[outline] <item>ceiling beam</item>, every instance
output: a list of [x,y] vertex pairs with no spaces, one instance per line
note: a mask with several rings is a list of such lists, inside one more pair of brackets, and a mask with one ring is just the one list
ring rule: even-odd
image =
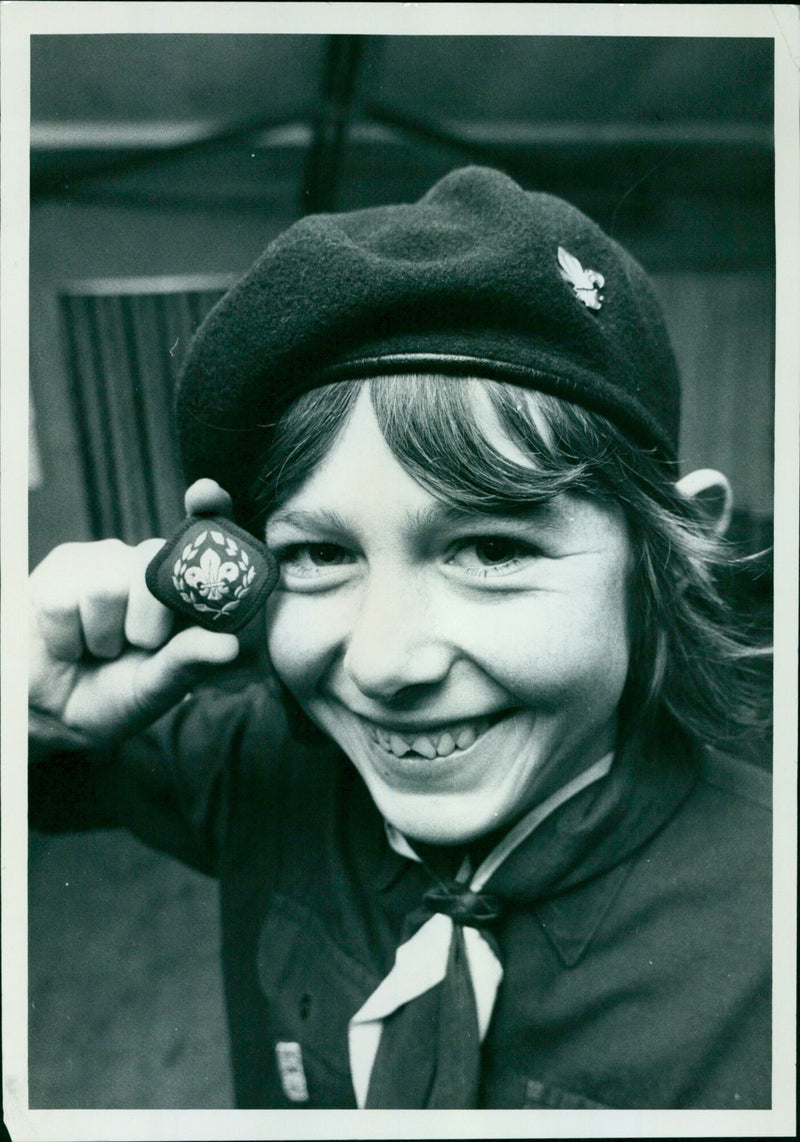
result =
[[320,96],[312,118],[312,136],[306,159],[300,198],[300,213],[315,213],[334,210],[342,156],[346,147],[360,60],[362,55],[364,37],[356,35],[330,35],[327,40]]
[[[269,125],[263,122],[230,125],[213,120],[172,120],[141,122],[38,121],[30,125],[30,146],[33,153],[144,150],[158,153],[183,152],[188,148],[237,142],[261,149],[288,148],[308,149],[312,139],[312,124],[300,114]],[[770,126],[743,122],[696,121],[654,125],[629,121],[605,122],[539,122],[508,120],[468,120],[444,119],[436,122],[437,130],[446,133],[450,141],[506,147],[578,145],[660,145],[745,146],[761,150],[771,150],[773,137]],[[404,132],[401,126],[355,118],[349,123],[348,137],[352,144],[403,145]]]

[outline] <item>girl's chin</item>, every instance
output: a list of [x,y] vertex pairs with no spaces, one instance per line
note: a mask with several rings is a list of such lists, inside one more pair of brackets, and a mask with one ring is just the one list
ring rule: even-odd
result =
[[[405,836],[428,844],[451,845],[469,843],[512,822],[525,813],[537,800],[535,785],[528,772],[528,784],[523,793],[516,781],[499,782],[497,769],[491,771],[492,781],[487,780],[487,771],[472,772],[469,780],[463,770],[458,772],[458,789],[452,773],[443,776],[433,789],[434,779],[429,772],[422,779],[412,770],[405,781],[394,771],[390,782],[376,767],[359,767],[372,797],[381,815]],[[517,777],[512,771],[507,777]]]
[[386,820],[411,842],[417,841],[432,845],[450,845],[467,844],[502,827],[506,820],[512,817],[511,811],[504,813],[501,806],[496,806],[483,794],[470,797],[465,795],[428,799],[421,805],[418,798],[386,795],[375,798],[376,805]]

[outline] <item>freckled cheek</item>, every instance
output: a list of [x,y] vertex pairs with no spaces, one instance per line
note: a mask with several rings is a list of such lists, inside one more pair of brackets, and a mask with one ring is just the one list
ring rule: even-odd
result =
[[627,611],[623,592],[614,586],[612,591],[573,600],[554,594],[548,599],[539,595],[529,606],[511,609],[505,615],[495,614],[492,622],[485,625],[483,638],[474,641],[474,657],[510,691],[523,701],[560,703],[570,695],[583,702],[589,698],[603,705],[617,700],[626,679],[629,656]]
[[340,624],[314,597],[286,594],[273,596],[268,603],[266,615],[266,635],[268,652],[272,665],[281,681],[296,695],[309,692],[324,674],[336,654],[341,641]]
[[598,705],[618,702],[627,677],[630,655],[629,612],[626,588],[616,579],[609,582],[607,590],[599,592],[592,605],[578,620],[573,643],[578,654],[574,669],[578,675],[583,661],[587,688],[594,687]]

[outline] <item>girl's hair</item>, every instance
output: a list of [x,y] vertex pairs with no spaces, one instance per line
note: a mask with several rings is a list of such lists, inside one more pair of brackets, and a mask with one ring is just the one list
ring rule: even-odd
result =
[[[253,496],[265,516],[291,496],[325,457],[349,417],[361,388],[367,384],[379,426],[396,459],[419,484],[443,501],[489,515],[522,513],[532,505],[568,492],[615,505],[624,513],[634,558],[629,586],[632,644],[629,674],[620,709],[621,732],[660,732],[665,716],[703,743],[727,749],[747,747],[751,736],[763,742],[769,697],[763,664],[767,651],[757,645],[720,595],[719,576],[729,570],[734,553],[713,531],[699,508],[679,491],[664,462],[632,442],[603,416],[547,394],[487,380],[424,375],[341,382],[309,391],[294,403],[278,424]],[[519,465],[493,447],[482,430],[475,409],[476,390],[484,391],[504,433],[525,455],[529,465]]]

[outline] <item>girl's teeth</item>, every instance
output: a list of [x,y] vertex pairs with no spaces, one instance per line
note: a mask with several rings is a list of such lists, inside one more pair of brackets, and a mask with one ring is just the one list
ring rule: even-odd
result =
[[419,735],[409,740],[396,733],[392,733],[380,727],[373,727],[373,738],[382,748],[400,758],[412,751],[428,759],[450,756],[456,749],[464,750],[473,745],[477,738],[489,728],[490,724],[489,720],[484,718],[469,724],[464,724],[452,730],[445,731],[438,735]]
[[460,749],[465,749],[472,745],[476,739],[476,733],[474,727],[465,727],[457,733],[455,740],[456,746]]
[[434,759],[437,755],[437,750],[430,738],[426,736],[421,736],[414,739],[412,743],[412,749],[417,753],[429,759]]
[[441,737],[436,747],[437,756],[447,756],[453,752],[456,744],[451,734],[446,732]]

